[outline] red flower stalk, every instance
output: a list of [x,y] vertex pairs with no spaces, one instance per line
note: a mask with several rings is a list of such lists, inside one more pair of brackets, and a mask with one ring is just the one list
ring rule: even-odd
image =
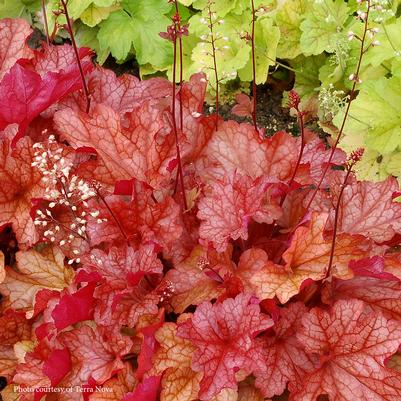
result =
[[86,112],[89,113],[90,107],[90,96],[88,88],[86,82],[82,66],[79,55],[78,49],[76,43],[75,38],[72,27],[71,21],[69,17],[68,11],[67,4],[66,0],[60,0],[63,7],[63,11],[66,17],[67,23],[67,28],[70,35],[71,40],[75,55],[80,73],[82,81],[83,89],[85,94],[86,100]]
[[366,12],[364,16],[364,28],[363,35],[361,39],[361,43],[357,67],[355,73],[356,74],[352,74],[352,79],[353,83],[349,98],[342,123],[336,140],[334,145],[332,148],[328,161],[321,177],[318,184],[315,189],[311,197],[307,206],[308,211],[310,207],[330,167],[331,162],[335,153],[335,151],[342,136],[349,113],[350,108],[353,101],[355,97],[357,84],[360,83],[359,77],[361,66],[363,56],[365,52],[365,45],[367,34],[369,31],[368,23],[369,19],[369,15],[371,8],[371,0],[366,0],[367,7]]
[[252,58],[252,62],[253,84],[253,106],[252,117],[255,130],[256,132],[257,130],[257,116],[256,111],[257,101],[257,97],[256,74],[256,68],[255,45],[255,26],[256,16],[255,11],[254,0],[251,0],[252,10],[252,31],[251,36]]
[[348,181],[350,175],[355,164],[360,161],[364,153],[364,148],[359,148],[352,152],[347,161],[347,172],[338,197],[335,209],[334,224],[333,229],[331,249],[329,262],[327,270],[326,277],[329,277],[331,270],[335,251],[336,239],[338,227],[338,223],[339,211],[342,197]]
[[211,9],[211,1],[209,1],[208,4],[209,30],[210,28],[210,43],[212,48],[213,68],[216,83],[216,87],[215,89],[216,93],[215,98],[216,112],[215,127],[216,131],[218,130],[219,108],[219,80],[217,63],[216,56],[216,40],[214,34],[214,30],[213,13]]
[[183,70],[182,37],[184,35],[188,35],[188,25],[181,26],[181,18],[178,7],[178,2],[173,0],[169,0],[169,3],[175,3],[176,12],[172,18],[173,23],[167,27],[167,31],[159,34],[161,37],[172,42],[173,44],[173,74],[172,97],[172,122],[176,143],[176,147],[178,167],[176,182],[176,188],[179,179],[182,193],[184,210],[188,209],[185,191],[182,165],[178,133],[176,119],[176,75],[177,53],[177,38],[179,42],[179,54],[180,72],[179,85],[180,89],[179,93],[180,111],[180,130],[182,133],[183,127],[183,109],[181,93],[181,88],[183,80]]

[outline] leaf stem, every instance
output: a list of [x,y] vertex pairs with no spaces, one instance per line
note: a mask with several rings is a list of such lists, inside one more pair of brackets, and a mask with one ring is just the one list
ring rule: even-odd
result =
[[71,21],[69,17],[68,11],[67,4],[66,0],[60,0],[63,7],[67,22],[67,25],[71,40],[75,55],[79,70],[82,82],[84,92],[86,99],[86,113],[89,113],[91,100],[90,102],[90,96],[86,82],[81,62],[72,27]]

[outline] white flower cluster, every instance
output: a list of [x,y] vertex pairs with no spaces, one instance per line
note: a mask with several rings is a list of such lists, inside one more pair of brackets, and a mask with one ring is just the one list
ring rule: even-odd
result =
[[[35,149],[33,166],[39,170],[42,176],[42,181],[46,184],[46,188],[44,197],[49,203],[44,211],[38,209],[35,216],[34,224],[44,229],[43,235],[44,239],[56,244],[61,247],[71,244],[74,240],[79,239],[88,241],[86,230],[88,216],[96,218],[98,223],[101,223],[107,219],[98,218],[100,212],[97,210],[89,210],[88,200],[96,196],[96,192],[90,184],[84,180],[70,173],[74,164],[67,158],[63,157],[63,150],[56,141],[54,136],[50,134],[47,143],[36,143],[32,146]],[[54,211],[58,207],[65,208],[70,214],[72,222],[68,223],[58,221]],[[80,262],[79,253],[79,249],[73,249],[72,253],[77,256],[69,260],[69,264]]]
[[[230,42],[230,38],[219,32],[218,27],[225,24],[224,19],[218,19],[216,13],[212,12],[211,8],[215,1],[209,0],[207,8],[208,12],[206,17],[200,17],[200,23],[208,27],[210,31],[200,36],[201,41],[199,45],[201,48],[201,53],[203,56],[211,58],[212,60],[216,58],[218,53],[223,53],[231,49]],[[211,63],[211,60],[200,60],[201,68],[199,68],[198,72],[205,72],[208,80],[209,78],[209,73],[207,70],[214,70],[214,62]],[[236,71],[226,72],[228,71],[222,71],[218,81],[228,80],[236,78],[237,74]],[[212,63],[213,67],[210,67]]]
[[395,14],[392,8],[393,2],[389,0],[357,0],[357,4],[364,5],[364,9],[357,11],[357,19],[360,19],[361,21],[365,21],[368,15],[367,11],[369,8],[369,14],[372,16],[368,18],[375,23],[381,23],[388,19],[393,17]]
[[326,88],[321,88],[318,98],[319,102],[319,109],[321,114],[322,114],[321,118],[325,121],[329,121],[344,108],[348,100],[348,96],[345,96],[344,91],[340,90],[336,90],[332,83]]

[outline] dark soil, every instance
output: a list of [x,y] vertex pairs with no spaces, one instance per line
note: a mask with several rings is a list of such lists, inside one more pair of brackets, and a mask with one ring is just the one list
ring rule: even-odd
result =
[[[275,90],[268,85],[259,85],[257,89],[257,120],[258,126],[266,129],[266,135],[271,135],[278,131],[282,130],[293,133],[294,135],[298,135],[297,119],[291,116],[288,108],[282,107],[282,93]],[[232,114],[231,110],[235,103],[220,106],[220,114],[225,119],[232,119],[241,122],[247,122],[252,123],[252,119],[245,117],[239,117]]]

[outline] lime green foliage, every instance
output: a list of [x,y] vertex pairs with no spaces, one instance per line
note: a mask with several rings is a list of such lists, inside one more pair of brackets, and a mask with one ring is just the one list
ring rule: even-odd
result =
[[0,18],[23,18],[27,19],[32,24],[32,13],[36,12],[40,8],[41,4],[40,0],[0,0]]
[[121,4],[122,9],[112,12],[107,19],[100,24],[100,28],[97,36],[101,50],[110,49],[112,55],[119,61],[125,60],[133,48],[139,64],[150,64],[160,69],[166,68],[171,63],[172,51],[172,46],[166,41],[161,38],[159,34],[170,22],[169,18],[165,15],[171,10],[171,5],[159,0],[137,0],[133,2],[129,0],[123,0]]
[[318,55],[324,51],[333,52],[337,42],[341,39],[341,31],[345,23],[349,16],[349,10],[347,4],[341,0],[322,0],[314,3],[311,11],[307,13],[305,18],[301,25],[302,34],[300,40],[301,50],[306,55]]
[[[351,110],[351,117],[348,119],[345,127],[346,137],[353,136],[357,136],[363,139],[364,145],[385,155],[397,150],[401,150],[401,78],[396,77],[388,78],[382,77],[381,79],[367,82],[361,88],[361,90],[353,104]],[[340,113],[335,120],[337,127],[340,123],[342,115]]]

